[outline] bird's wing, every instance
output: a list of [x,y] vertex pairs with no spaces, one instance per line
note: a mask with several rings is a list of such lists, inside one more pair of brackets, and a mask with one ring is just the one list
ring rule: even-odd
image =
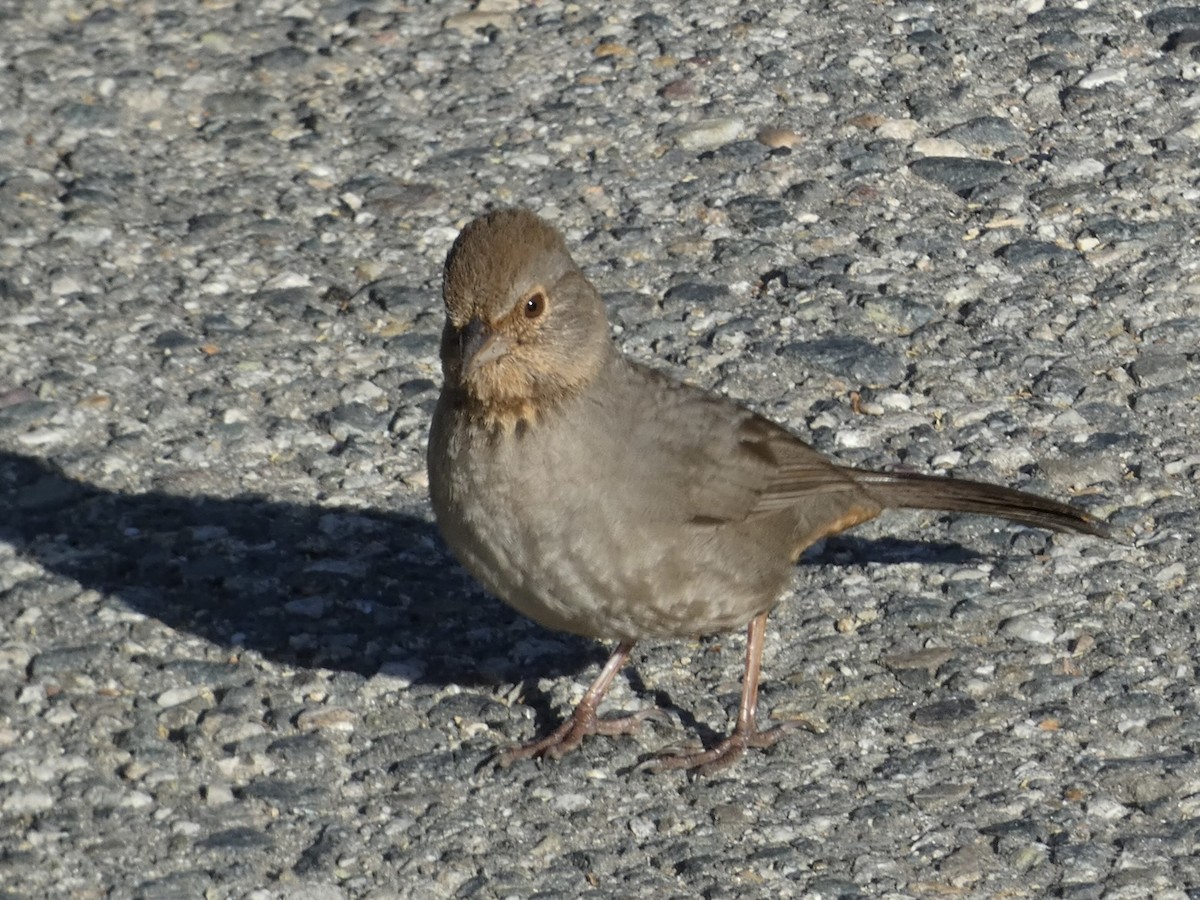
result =
[[732,522],[745,521],[769,515],[784,509],[822,504],[832,519],[840,519],[846,509],[864,505],[874,506],[863,494],[861,489],[845,472],[798,438],[772,422],[747,410],[739,409],[739,415],[725,433],[712,433],[706,453],[710,460],[707,483],[694,482],[693,498],[698,519]]
[[660,373],[638,367],[655,404],[645,411],[646,432],[655,446],[641,449],[660,460],[672,462],[657,469],[662,485],[646,485],[651,493],[660,489],[684,500],[682,512],[692,522],[713,524],[734,523],[769,515],[784,509],[822,499],[831,518],[840,518],[845,509],[865,504],[875,506],[847,473],[787,430],[729,400],[677,382]]

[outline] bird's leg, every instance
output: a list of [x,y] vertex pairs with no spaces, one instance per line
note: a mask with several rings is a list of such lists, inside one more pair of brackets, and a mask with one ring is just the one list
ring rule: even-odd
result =
[[597,714],[597,708],[609,689],[617,673],[626,661],[634,645],[631,640],[618,645],[569,717],[555,730],[546,737],[499,752],[495,759],[496,764],[503,768],[518,760],[537,757],[557,759],[578,747],[585,736],[593,734],[617,735],[633,733],[647,717],[654,715],[658,711],[652,708],[619,719],[600,719]]
[[748,628],[745,668],[741,696],[736,725],[732,733],[709,750],[667,755],[654,762],[649,768],[653,771],[676,769],[690,769],[701,775],[710,775],[729,767],[740,759],[748,747],[762,748],[773,745],[789,731],[804,723],[798,722],[787,722],[765,731],[758,731],[756,725],[756,713],[761,664],[767,616],[766,611],[753,619]]

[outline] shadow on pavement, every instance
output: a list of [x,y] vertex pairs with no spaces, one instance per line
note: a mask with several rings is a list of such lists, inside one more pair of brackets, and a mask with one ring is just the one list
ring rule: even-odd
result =
[[[475,684],[528,677],[530,665],[515,648],[522,634],[498,645],[495,633],[513,627],[520,617],[479,588],[449,555],[431,522],[405,513],[279,502],[248,495],[231,499],[151,493],[117,494],[71,479],[43,459],[0,452],[0,539],[44,568],[168,625],[228,648],[252,650],[272,660],[300,667],[317,666],[371,676],[387,663],[425,683]],[[545,633],[547,640],[538,642],[535,664],[541,677],[573,673],[606,654],[596,642]],[[62,589],[78,593],[69,582]]]

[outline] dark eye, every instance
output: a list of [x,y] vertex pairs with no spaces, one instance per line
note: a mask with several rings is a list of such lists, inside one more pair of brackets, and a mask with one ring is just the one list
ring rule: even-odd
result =
[[536,292],[527,297],[524,302],[523,309],[524,314],[527,319],[535,319],[542,315],[546,307],[546,298],[544,294],[540,292]]

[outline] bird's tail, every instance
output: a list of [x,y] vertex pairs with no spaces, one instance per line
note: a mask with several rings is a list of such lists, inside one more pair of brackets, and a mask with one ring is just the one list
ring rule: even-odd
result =
[[913,473],[891,473],[845,469],[846,473],[883,507],[965,512],[996,516],[1027,525],[1059,531],[1082,533],[1105,537],[1109,535],[1108,526],[1077,507],[1014,489],[972,481]]

